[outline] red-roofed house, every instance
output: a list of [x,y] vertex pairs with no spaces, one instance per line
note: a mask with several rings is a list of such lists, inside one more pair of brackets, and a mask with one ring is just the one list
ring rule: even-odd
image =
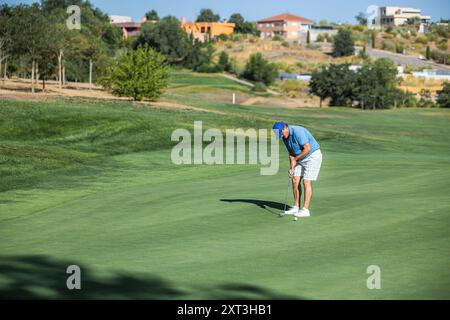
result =
[[282,37],[286,39],[294,40],[298,40],[303,32],[305,34],[314,23],[312,20],[286,13],[283,14],[264,19],[257,22],[257,28],[261,33],[261,38],[269,38],[277,35]]

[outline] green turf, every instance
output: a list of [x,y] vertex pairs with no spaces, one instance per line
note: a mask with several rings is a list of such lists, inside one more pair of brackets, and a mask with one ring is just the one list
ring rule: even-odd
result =
[[[306,299],[450,299],[450,285],[450,211],[450,112],[446,110],[396,110],[369,112],[335,108],[290,110],[273,107],[231,106],[212,101],[202,103],[191,96],[191,103],[204,109],[221,110],[227,114],[135,108],[128,103],[96,103],[79,100],[60,100],[45,102],[0,101],[0,296],[30,298],[145,298],[165,299],[248,298],[268,299],[283,298]],[[193,120],[204,120],[204,128],[219,127],[268,128],[275,118],[308,126],[322,145],[324,160],[320,180],[316,183],[311,217],[297,222],[278,216],[285,192],[287,162],[283,158],[278,176],[261,176],[257,165],[210,166],[175,166],[170,163],[170,133],[177,127],[192,129]],[[65,270],[70,263],[82,267],[82,291],[67,291]],[[366,285],[368,265],[378,265],[381,269],[381,290],[368,290]]]

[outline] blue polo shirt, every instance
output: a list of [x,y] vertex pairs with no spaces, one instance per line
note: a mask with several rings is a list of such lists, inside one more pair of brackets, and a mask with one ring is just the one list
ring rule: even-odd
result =
[[314,152],[320,149],[320,146],[309,131],[305,128],[301,126],[289,125],[290,134],[288,138],[286,139],[283,138],[283,141],[288,151],[293,155],[298,156],[303,150],[305,144],[310,144],[311,150],[305,157],[304,160],[308,157]]

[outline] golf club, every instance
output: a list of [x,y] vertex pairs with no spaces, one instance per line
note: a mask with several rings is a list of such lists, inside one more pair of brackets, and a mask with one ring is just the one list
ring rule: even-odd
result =
[[286,210],[287,202],[288,195],[290,182],[291,178],[291,177],[288,173],[288,178],[287,187],[285,195],[284,206],[284,210],[281,214],[283,215]]

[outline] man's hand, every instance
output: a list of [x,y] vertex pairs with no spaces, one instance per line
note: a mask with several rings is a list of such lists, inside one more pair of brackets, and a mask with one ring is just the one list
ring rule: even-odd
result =
[[294,173],[294,169],[290,169],[289,171],[288,169],[288,173],[291,178],[293,177]]
[[297,162],[296,157],[292,156],[290,156],[290,170],[288,172],[291,177],[294,175],[294,170],[297,164]]

